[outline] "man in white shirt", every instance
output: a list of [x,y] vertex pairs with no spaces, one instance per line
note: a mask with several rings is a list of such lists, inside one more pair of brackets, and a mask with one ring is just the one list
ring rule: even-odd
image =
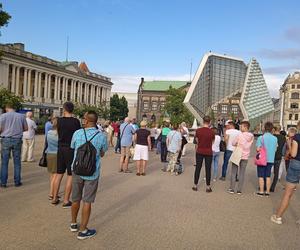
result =
[[225,181],[227,171],[229,160],[233,151],[235,148],[236,147],[232,145],[232,143],[235,139],[241,132],[239,130],[235,129],[235,124],[232,120],[228,120],[225,124],[226,129],[225,133],[224,138],[226,145],[226,150],[224,154],[224,159],[222,169],[222,175],[219,179]]
[[30,111],[26,113],[26,121],[28,126],[28,130],[24,132],[23,131],[23,136],[22,155],[22,162],[28,161],[29,162],[33,162],[34,160],[33,156],[34,144],[35,138],[34,140],[35,134],[35,132],[37,128],[37,126],[33,119],[33,113]]

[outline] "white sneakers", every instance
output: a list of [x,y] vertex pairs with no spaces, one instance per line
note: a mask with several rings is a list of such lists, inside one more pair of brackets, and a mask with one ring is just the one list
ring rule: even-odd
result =
[[282,218],[280,217],[275,216],[277,215],[272,215],[271,217],[271,221],[279,225],[283,224],[282,223]]

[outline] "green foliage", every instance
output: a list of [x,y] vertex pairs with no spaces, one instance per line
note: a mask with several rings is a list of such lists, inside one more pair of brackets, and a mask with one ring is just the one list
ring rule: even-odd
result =
[[184,106],[183,102],[187,92],[181,89],[177,89],[170,87],[168,91],[167,92],[166,103],[163,111],[167,113],[170,118],[171,123],[174,124],[180,124],[181,122],[185,122],[190,125],[192,125],[194,118],[193,116],[188,109]]
[[89,111],[95,111],[97,114],[99,118],[107,119],[109,115],[109,109],[105,103],[103,103],[103,104],[95,106],[93,106],[85,104],[75,104],[74,114],[77,116],[80,116],[78,117],[83,118],[84,114]]
[[22,102],[24,102],[24,100],[20,97],[15,95],[6,89],[4,88],[0,88],[0,108],[3,110],[6,104],[11,104],[14,108],[14,109],[18,110],[22,109]]
[[119,98],[118,94],[114,94],[110,99],[110,120],[114,121],[121,120],[122,120],[128,116],[128,111],[129,113],[128,107],[128,103],[125,97],[124,96],[120,98]]
[[3,11],[2,4],[1,2],[0,5],[0,27],[5,26],[7,25],[11,17],[7,12]]

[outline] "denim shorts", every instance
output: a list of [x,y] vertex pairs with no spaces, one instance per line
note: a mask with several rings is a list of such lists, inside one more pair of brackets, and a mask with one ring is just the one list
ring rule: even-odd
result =
[[271,176],[271,170],[274,164],[275,163],[267,163],[267,166],[257,166],[257,174],[259,178],[266,178]]
[[288,169],[286,179],[287,182],[295,184],[298,184],[300,179],[300,161],[296,160],[292,159],[294,160],[290,160],[289,168]]

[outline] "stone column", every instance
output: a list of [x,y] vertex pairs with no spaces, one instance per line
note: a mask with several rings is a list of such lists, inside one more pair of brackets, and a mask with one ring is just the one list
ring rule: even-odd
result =
[[58,87],[58,77],[59,76],[55,75],[54,90],[54,101],[55,103],[57,99]]
[[74,80],[72,80],[71,85],[71,101],[75,101],[75,97],[76,85],[76,81]]
[[87,104],[87,83],[84,83],[84,94],[83,103]]
[[35,71],[35,75],[34,90],[34,97],[36,98],[40,97],[38,95],[38,84],[39,72]]
[[51,99],[51,74],[49,74],[48,77],[48,89],[47,94],[48,92],[48,97],[46,98]]
[[60,96],[61,88],[61,78],[62,77],[58,76],[58,80],[57,95],[57,100],[60,104],[61,100]]
[[43,92],[44,96],[43,94],[44,98],[47,98],[48,94],[48,75],[49,74],[45,73],[44,88],[44,94]]
[[62,101],[65,101],[65,96],[66,94],[65,95],[66,88],[65,84],[66,86],[66,79],[67,78],[63,77],[62,92]]
[[94,105],[94,86],[95,85],[91,84],[90,97],[90,104],[93,105]]
[[19,87],[20,84],[20,68],[18,65],[17,69],[16,78],[16,86],[15,91],[16,95],[20,95],[19,94],[20,85]]
[[82,82],[79,82],[78,85],[79,90],[78,91],[78,96],[79,94],[78,98],[78,102],[81,103],[82,103],[82,86],[83,86]]
[[16,77],[16,66],[14,65],[12,65],[12,75],[11,88],[10,90],[13,94],[15,91]]
[[28,69],[28,73],[27,88],[27,93],[26,95],[31,98],[32,98],[31,89],[32,84],[31,82],[32,70],[30,69]]
[[27,88],[28,80],[27,82],[28,78],[27,80],[28,76],[28,69],[26,68],[24,68],[23,82],[23,86],[22,95],[25,97],[27,97]]
[[37,89],[38,93],[37,97],[40,98],[42,97],[42,92],[41,94],[42,90],[42,84],[41,86],[42,78],[42,73],[40,72],[38,72],[38,91]]

